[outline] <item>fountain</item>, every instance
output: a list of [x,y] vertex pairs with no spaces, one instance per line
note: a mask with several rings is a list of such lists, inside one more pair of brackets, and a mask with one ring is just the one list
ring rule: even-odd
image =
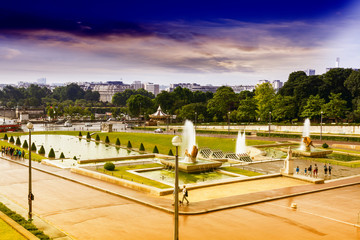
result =
[[323,150],[315,149],[315,147],[313,144],[311,139],[310,138],[310,121],[307,117],[304,122],[303,134],[302,135],[302,140],[300,144],[300,148],[292,151],[296,154],[298,154],[302,156],[313,157],[327,157],[325,156],[332,153],[332,150]]
[[[197,156],[198,152],[198,148],[196,144],[196,135],[194,126],[192,122],[186,119],[183,131],[182,140],[182,144],[180,149],[179,160],[179,165],[178,166],[180,171],[186,172],[188,173],[203,172],[215,169],[221,166],[222,164],[221,162],[206,160],[198,159]],[[162,159],[159,161],[167,167],[174,168],[175,166],[175,160],[168,160]]]
[[236,144],[236,149],[235,151],[236,155],[242,154],[246,153],[246,149],[245,136],[245,129],[242,135],[241,132],[241,130],[239,130],[237,139]]

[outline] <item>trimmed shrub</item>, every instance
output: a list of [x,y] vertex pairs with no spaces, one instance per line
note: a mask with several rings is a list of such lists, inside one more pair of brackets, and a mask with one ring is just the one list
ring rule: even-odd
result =
[[127,148],[132,148],[132,143],[131,145],[130,139],[127,144]]
[[10,143],[14,143],[15,141],[13,137],[14,136],[11,136],[9,141]]
[[79,135],[77,136],[82,137],[82,135],[81,131],[79,131]]
[[63,152],[61,152],[60,157],[60,159],[64,159],[65,157]]
[[100,141],[100,138],[98,134],[96,136],[96,141]]
[[159,151],[156,145],[155,146],[153,150],[153,153],[159,153]]
[[139,150],[141,151],[145,151],[145,149],[143,143],[141,143],[140,146]]
[[45,155],[45,150],[43,146],[44,145],[42,145],[39,150],[38,153],[38,154]]
[[173,151],[172,153],[172,149],[170,149],[168,153],[169,156],[174,156]]
[[51,148],[48,155],[49,158],[55,158],[55,153],[53,149],[54,148]]
[[8,138],[7,134],[5,134],[3,139],[6,140],[8,140]]
[[110,143],[109,137],[107,136],[106,135],[105,142],[106,143]]
[[77,157],[75,156],[72,158],[75,160],[77,160]]
[[37,150],[35,143],[33,142],[31,146],[31,151],[32,151],[36,152]]
[[326,143],[323,143],[322,146],[324,148],[328,148],[330,146]]
[[20,146],[21,144],[20,138],[18,136],[16,140],[16,145]]
[[119,138],[117,138],[116,143],[116,145],[120,146],[121,144]]
[[22,146],[23,148],[28,149],[29,146],[28,145],[27,140],[24,140],[24,142]]
[[87,139],[91,139],[91,136],[89,132],[87,132],[87,138],[86,136]]
[[108,162],[104,164],[104,169],[108,170],[109,171],[113,171],[115,169],[115,165],[111,162]]

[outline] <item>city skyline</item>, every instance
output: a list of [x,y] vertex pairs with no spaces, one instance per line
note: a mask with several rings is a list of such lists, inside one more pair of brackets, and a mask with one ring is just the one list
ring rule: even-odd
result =
[[40,78],[46,78],[48,83],[92,81],[122,81],[129,83],[134,81],[151,82],[162,85],[183,82],[218,85],[254,85],[261,79],[286,81],[290,72],[315,68],[317,74],[323,74],[328,67],[335,67],[335,58],[340,57],[340,67],[351,68],[359,68],[360,58],[357,54],[360,49],[356,36],[360,36],[358,11],[360,6],[356,1],[322,1],[312,2],[308,0],[297,2],[278,1],[271,3],[267,1],[258,1],[254,3],[239,1],[227,1],[217,5],[200,1],[192,2],[186,1],[173,5],[165,1],[150,3],[143,1],[128,3],[119,3],[106,0],[96,4],[80,1],[73,3],[66,1],[50,4],[45,1],[4,3],[0,9],[0,75],[1,83],[33,82]]

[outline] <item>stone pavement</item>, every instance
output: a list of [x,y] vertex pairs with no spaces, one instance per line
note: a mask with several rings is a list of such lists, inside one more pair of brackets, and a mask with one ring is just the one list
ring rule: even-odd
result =
[[[360,182],[360,175],[337,180],[328,181],[323,184],[304,184],[304,185],[273,189],[263,191],[208,200],[193,202],[189,205],[180,206],[179,212],[180,214],[189,215],[201,214],[231,208],[269,201],[306,194],[359,184]],[[153,196],[124,187],[73,173],[68,170],[61,169],[45,165],[35,162],[33,165],[33,169],[39,171],[71,181],[98,190],[139,203],[167,212],[173,212],[172,200],[164,198]],[[27,167],[27,162],[22,160],[12,160],[7,157],[1,157],[4,159]],[[221,186],[214,191],[221,191]]]

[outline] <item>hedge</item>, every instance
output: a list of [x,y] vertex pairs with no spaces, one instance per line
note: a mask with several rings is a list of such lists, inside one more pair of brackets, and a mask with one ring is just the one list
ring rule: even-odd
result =
[[108,170],[109,171],[113,171],[115,169],[115,165],[111,162],[108,162],[104,164],[104,169]]

